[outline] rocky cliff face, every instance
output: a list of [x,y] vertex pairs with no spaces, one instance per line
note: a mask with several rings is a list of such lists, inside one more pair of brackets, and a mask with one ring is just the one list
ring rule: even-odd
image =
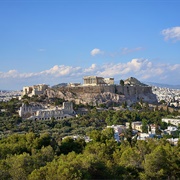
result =
[[107,106],[114,103],[121,104],[126,101],[129,105],[142,99],[144,102],[153,103],[157,103],[156,95],[152,93],[152,91],[151,87],[147,86],[142,86],[136,85],[132,86],[128,85],[123,86],[119,85],[113,85],[109,86],[85,86],[71,87],[67,87],[51,88],[47,90],[47,97],[52,98],[56,97],[70,101],[73,101],[78,104],[82,103],[83,104],[97,105],[102,104],[106,104]]

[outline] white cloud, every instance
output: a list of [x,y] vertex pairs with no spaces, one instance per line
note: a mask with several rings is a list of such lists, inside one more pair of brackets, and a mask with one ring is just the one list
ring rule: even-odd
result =
[[10,77],[14,78],[18,77],[19,74],[18,73],[16,70],[9,70],[8,72],[4,73],[0,72],[0,78],[6,78]]
[[141,51],[145,48],[141,47],[130,48],[124,47],[126,48],[123,48],[117,51],[113,52],[105,52],[97,48],[94,49],[89,53],[93,56],[95,56],[99,54],[104,55],[107,57],[116,57],[129,54],[134,52]]
[[61,65],[60,66],[56,65],[55,66],[48,70],[42,71],[41,73],[42,75],[46,75],[47,77],[49,76],[57,78],[60,77],[72,76],[76,76],[76,75],[80,70],[81,72],[81,67],[76,67]]
[[126,55],[124,54],[129,54],[134,52],[143,50],[143,48],[142,47],[130,48],[124,47],[126,48],[122,48],[121,50],[121,54]]
[[173,71],[174,70],[180,70],[180,64],[177,64],[169,66],[169,69]]
[[[127,78],[131,76],[138,78],[139,80],[155,82],[167,83],[172,84],[172,83],[177,84],[180,82],[180,73],[179,69],[180,65],[178,64],[174,65],[166,64],[154,64],[150,61],[147,59],[132,59],[132,60],[126,63],[110,64],[103,65],[103,68],[97,73],[99,76],[108,77],[115,77],[115,79],[123,79]],[[176,78],[171,78],[174,77]]]
[[97,66],[96,64],[92,64],[89,68],[85,68],[84,71],[86,73],[91,73],[96,71],[98,67]]
[[[143,64],[142,60],[140,59],[132,59],[132,61],[128,62],[127,65],[130,69],[132,69],[137,72],[137,70],[138,72]],[[146,63],[146,60],[145,61]]]
[[103,51],[99,50],[101,49],[96,48],[94,49],[89,53],[93,56],[94,56],[98,54],[103,54]]
[[180,39],[180,26],[176,26],[178,27],[174,27],[162,30],[162,35],[163,35],[165,40],[170,40],[171,39],[175,41],[179,41]]
[[9,86],[13,86],[11,89],[19,84],[19,89],[26,85],[38,84],[39,83],[44,83],[52,85],[57,84],[61,82],[82,82],[83,76],[89,75],[93,75],[105,77],[114,77],[116,81],[130,77],[130,76],[135,77],[140,80],[173,84],[178,84],[180,81],[180,64],[157,64],[152,62],[147,59],[139,59],[137,58],[125,63],[111,63],[99,65],[95,64],[85,68],[76,66],[75,67],[71,66],[60,65],[56,65],[49,69],[40,72],[22,73],[15,70],[10,70],[6,72],[0,72],[0,88],[5,87],[5,85],[9,83]]

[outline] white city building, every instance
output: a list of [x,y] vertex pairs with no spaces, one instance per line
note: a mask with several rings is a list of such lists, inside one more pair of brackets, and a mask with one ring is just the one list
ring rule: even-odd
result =
[[178,127],[180,124],[180,119],[177,119],[173,118],[175,119],[171,118],[162,118],[162,122],[166,122],[166,123],[174,125]]
[[107,126],[107,128],[111,128],[114,129],[114,137],[117,142],[119,142],[120,141],[120,137],[119,139],[120,134],[124,133],[126,130],[126,126],[122,125],[113,125],[111,126]]

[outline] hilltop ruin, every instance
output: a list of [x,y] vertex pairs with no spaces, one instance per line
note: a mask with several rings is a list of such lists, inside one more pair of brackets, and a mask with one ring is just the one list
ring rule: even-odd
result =
[[85,82],[83,85],[72,86],[71,82],[71,86],[67,86],[55,88],[48,88],[46,91],[47,96],[50,98],[55,98],[55,97],[63,99],[69,101],[73,101],[78,104],[87,104],[95,106],[98,105],[102,104],[106,104],[107,106],[113,103],[121,104],[126,101],[128,105],[130,105],[141,100],[141,101],[146,102],[153,104],[157,103],[156,95],[152,93],[152,87],[144,84],[139,81],[135,78],[128,78],[128,79],[124,81],[124,85],[118,85],[114,84],[114,79],[112,78],[105,78],[93,76],[87,76],[84,78]]

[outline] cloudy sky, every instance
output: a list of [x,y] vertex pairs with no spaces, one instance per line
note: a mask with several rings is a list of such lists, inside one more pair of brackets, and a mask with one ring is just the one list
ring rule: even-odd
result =
[[116,81],[132,76],[144,82],[152,82],[176,85],[180,83],[180,1],[174,0],[163,0],[132,0],[89,0],[85,1],[81,0],[9,0],[0,0],[0,89],[16,90],[28,85],[32,85],[42,83],[53,85],[64,82],[82,82],[83,76],[89,75],[93,75],[105,77],[114,77]]

